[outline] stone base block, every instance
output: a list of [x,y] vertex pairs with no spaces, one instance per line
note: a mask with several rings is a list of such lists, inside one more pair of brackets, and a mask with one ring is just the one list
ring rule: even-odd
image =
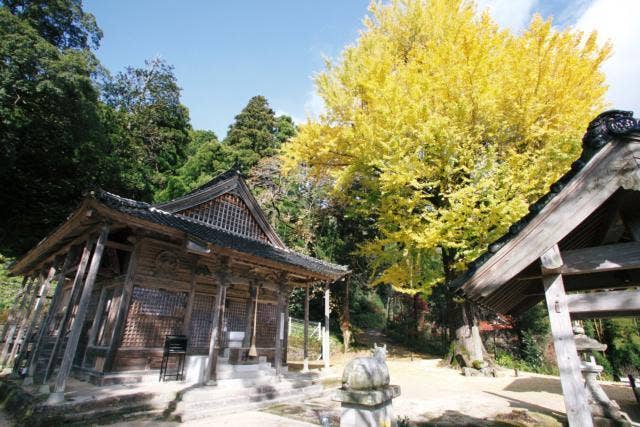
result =
[[396,427],[391,400],[378,406],[366,406],[346,403],[342,403],[341,408],[340,427],[360,427],[364,426],[371,427]]

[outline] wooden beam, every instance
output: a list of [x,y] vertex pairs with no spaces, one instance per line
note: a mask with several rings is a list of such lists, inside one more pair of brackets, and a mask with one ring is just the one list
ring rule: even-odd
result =
[[106,244],[107,247],[124,251],[128,252],[132,252],[134,248],[134,246],[133,245],[112,241],[108,241]]
[[46,384],[49,377],[52,372],[57,356],[66,332],[73,308],[79,298],[81,286],[91,253],[92,248],[95,242],[95,237],[90,236],[85,243],[79,263],[76,269],[69,299],[61,320],[59,330],[57,334],[55,342],[51,352],[43,378],[43,384]]
[[583,319],[605,317],[627,316],[640,317],[640,290],[619,291],[607,291],[568,295],[567,298],[569,310],[573,319]]
[[[542,278],[545,291],[545,295],[554,345],[568,421],[571,426],[589,427],[593,425],[585,387],[581,372],[580,361],[576,348],[568,306],[567,299],[563,284],[562,275],[553,272]],[[562,259],[557,245],[553,245],[540,259],[543,271],[555,271],[562,263]]]
[[52,404],[63,402],[67,379],[71,370],[73,361],[75,357],[80,336],[84,325],[97,275],[102,259],[102,257],[110,229],[109,225],[105,224],[101,228],[100,234],[96,244],[87,276],[85,280],[73,325],[69,335],[61,364],[55,384],[53,393],[50,396],[48,402]]
[[640,268],[640,242],[628,242],[602,246],[578,249],[562,252],[562,258],[565,264],[558,268],[559,274],[569,275],[593,273],[619,270],[636,269]]

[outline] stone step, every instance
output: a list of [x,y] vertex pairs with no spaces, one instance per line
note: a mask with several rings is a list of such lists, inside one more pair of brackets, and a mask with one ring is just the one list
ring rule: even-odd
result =
[[268,363],[252,364],[235,364],[221,363],[216,368],[217,372],[226,372],[230,371],[237,372],[253,372],[263,370],[273,370],[272,366]]
[[316,384],[316,382],[311,380],[301,380],[293,381],[285,380],[278,382],[275,377],[251,380],[224,380],[218,381],[216,386],[197,388],[184,393],[181,397],[181,401],[188,405],[193,404],[214,405],[222,399],[227,399],[234,398],[238,396],[243,397],[253,394],[270,393],[277,393],[281,391],[304,388]]
[[198,402],[181,402],[177,405],[176,410],[172,415],[176,419],[182,422],[191,420],[204,419],[218,416],[233,412],[251,410],[285,401],[297,400],[315,397],[321,395],[323,391],[323,387],[318,384],[314,384],[303,387],[294,387],[282,389],[266,390],[260,392],[247,394],[240,396],[232,396],[225,399],[220,397],[214,401]]

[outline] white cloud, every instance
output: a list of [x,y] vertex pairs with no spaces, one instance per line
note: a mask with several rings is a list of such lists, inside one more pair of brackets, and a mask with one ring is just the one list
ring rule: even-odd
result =
[[491,16],[500,26],[509,28],[514,32],[519,32],[527,26],[531,18],[532,10],[535,0],[477,0],[478,12],[488,9]]
[[636,0],[595,0],[576,23],[576,28],[586,32],[596,30],[602,41],[609,39],[613,44],[613,55],[603,66],[609,86],[607,98],[611,103],[612,107],[618,109],[633,110],[637,118],[640,114],[640,25],[637,20],[640,15],[640,1]]
[[304,110],[306,117],[316,121],[320,116],[326,112],[326,108],[323,100],[317,93],[314,88],[308,92],[306,100],[304,104]]

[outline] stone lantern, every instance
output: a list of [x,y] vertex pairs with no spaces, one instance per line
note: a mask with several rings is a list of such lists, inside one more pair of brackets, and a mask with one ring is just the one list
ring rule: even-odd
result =
[[606,351],[607,345],[585,335],[583,327],[575,324],[573,328],[575,342],[578,353],[581,357],[581,369],[585,382],[590,409],[594,418],[607,418],[616,421],[618,425],[630,425],[625,413],[620,411],[618,404],[614,401],[610,400],[600,385],[597,381],[597,376],[603,371],[603,367],[597,364],[594,358],[589,353],[592,351]]
[[373,357],[363,357],[355,358],[346,365],[342,379],[342,387],[333,395],[333,400],[341,402],[340,427],[381,426],[396,426],[392,408],[392,399],[400,395],[400,387],[396,385],[390,385],[390,378],[385,359],[386,355],[386,346],[377,348],[374,344]]

